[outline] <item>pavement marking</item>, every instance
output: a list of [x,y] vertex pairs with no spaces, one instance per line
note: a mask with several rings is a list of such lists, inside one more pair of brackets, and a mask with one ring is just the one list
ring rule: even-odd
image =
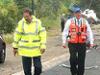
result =
[[[43,71],[45,71],[49,69],[50,69],[58,64],[59,64],[69,59],[69,53],[62,55],[58,57],[56,57],[48,61],[44,62],[43,63]],[[24,75],[24,73],[25,72],[21,71],[13,74],[10,75]],[[31,68],[34,69],[34,67]],[[33,70],[32,69],[32,71],[33,71]]]
[[[96,69],[100,67],[97,65],[93,65],[95,66],[88,66],[84,68],[87,70],[89,70],[95,68]],[[70,69],[70,65],[64,64],[60,64],[62,65],[58,65],[69,69]]]

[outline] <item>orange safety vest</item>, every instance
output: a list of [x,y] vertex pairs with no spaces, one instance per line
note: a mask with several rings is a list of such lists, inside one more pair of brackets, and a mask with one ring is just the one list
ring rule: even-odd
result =
[[69,35],[68,36],[69,40],[67,40],[71,43],[86,43],[87,37],[87,27],[84,21],[83,20],[83,24],[81,21],[81,26],[80,27],[76,24],[76,20],[75,23],[72,19],[69,29]]

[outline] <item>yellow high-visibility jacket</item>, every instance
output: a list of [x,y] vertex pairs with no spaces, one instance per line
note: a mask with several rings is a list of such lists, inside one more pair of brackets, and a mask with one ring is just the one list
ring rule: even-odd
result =
[[41,22],[41,21],[34,16],[32,16],[32,22],[31,23],[27,23],[27,22],[24,18],[21,20],[19,22],[14,34],[14,37],[13,48],[18,48],[18,55],[30,57],[41,56],[40,48],[41,49],[46,49],[46,31],[44,27],[42,27]]

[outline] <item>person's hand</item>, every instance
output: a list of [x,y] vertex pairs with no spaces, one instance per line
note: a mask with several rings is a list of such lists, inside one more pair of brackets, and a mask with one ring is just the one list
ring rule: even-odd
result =
[[18,53],[18,49],[17,48],[13,48],[13,53],[15,57]]
[[94,46],[94,44],[90,44],[90,46],[88,47],[93,48]]
[[91,48],[97,49],[98,45],[94,44],[91,44],[90,47]]
[[62,45],[63,48],[66,48],[66,44],[64,42]]
[[41,54],[43,54],[45,51],[45,49],[40,49]]

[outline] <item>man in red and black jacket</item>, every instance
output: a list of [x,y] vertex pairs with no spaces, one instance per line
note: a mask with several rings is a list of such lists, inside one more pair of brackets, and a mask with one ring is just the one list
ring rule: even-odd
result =
[[93,34],[91,30],[90,26],[88,22],[85,18],[83,18],[81,14],[81,10],[79,6],[73,6],[73,16],[74,14],[73,18],[67,20],[66,24],[65,22],[65,27],[63,32],[62,35],[62,41],[63,39],[62,43],[64,48],[66,47],[66,42],[67,40],[69,49],[70,57],[70,66],[71,66],[70,70],[72,75],[84,75],[85,60],[86,52],[86,42],[89,41],[90,43],[91,48],[93,45],[93,40],[94,42],[93,35]]

